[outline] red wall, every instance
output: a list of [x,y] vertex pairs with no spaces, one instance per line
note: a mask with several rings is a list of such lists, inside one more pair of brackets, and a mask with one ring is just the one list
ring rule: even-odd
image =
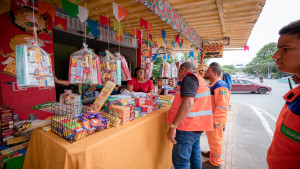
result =
[[[7,66],[4,62],[10,57],[14,59],[14,52],[9,45],[11,39],[18,35],[23,34],[32,35],[30,32],[30,34],[13,24],[7,13],[0,15],[1,26],[0,27],[0,38],[1,36],[0,46],[0,103],[8,105],[12,107],[15,113],[17,113],[21,119],[28,119],[28,114],[32,113],[36,114],[38,118],[43,119],[49,116],[51,114],[45,112],[32,109],[33,106],[43,103],[51,101],[55,101],[55,88],[44,89],[38,88],[29,88],[22,90],[18,89],[15,84],[16,82],[16,78],[10,75],[4,74],[3,69]],[[44,47],[42,47],[47,53],[51,54],[52,64],[54,66],[53,49],[53,44],[52,27],[45,33],[39,33],[38,37],[46,42]]]

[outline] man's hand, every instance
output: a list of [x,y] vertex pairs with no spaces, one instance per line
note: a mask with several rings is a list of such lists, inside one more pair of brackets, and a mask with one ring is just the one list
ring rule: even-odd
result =
[[167,134],[167,136],[168,140],[174,144],[178,143],[175,141],[176,132],[176,129],[170,128],[169,129],[169,130]]
[[217,124],[213,124],[214,128],[217,128],[222,126],[222,124],[218,123]]

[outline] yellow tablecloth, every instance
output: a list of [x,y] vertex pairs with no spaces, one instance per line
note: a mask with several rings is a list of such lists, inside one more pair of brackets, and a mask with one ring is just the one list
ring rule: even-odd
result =
[[166,135],[168,127],[165,122],[166,117],[169,107],[165,107],[146,116],[138,118],[129,123],[116,128],[110,128],[87,137],[71,144],[50,131],[45,132],[40,129],[37,129],[33,131],[24,162],[23,169],[170,169],[172,165],[171,157],[172,155],[172,144],[167,140]]

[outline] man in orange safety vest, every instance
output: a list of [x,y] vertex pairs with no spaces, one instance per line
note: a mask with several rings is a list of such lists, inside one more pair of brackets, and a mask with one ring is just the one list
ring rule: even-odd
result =
[[[270,169],[300,169],[300,85],[293,89],[292,89],[283,97],[286,102],[281,111],[276,123],[275,130],[272,142],[269,148],[267,155],[267,162]],[[277,46],[278,50],[273,56],[272,58],[277,60],[275,62],[280,72],[294,73],[296,76],[300,77],[300,19],[282,28],[279,32],[280,35]]]
[[212,169],[220,168],[221,163],[223,161],[221,157],[222,153],[223,129],[226,124],[229,107],[230,95],[230,88],[226,82],[221,79],[222,69],[218,66],[210,66],[203,77],[210,81],[211,100],[212,104],[213,115],[213,119],[214,131],[207,131],[206,133],[210,150],[209,152],[202,152],[202,155],[206,156],[210,158],[209,160],[203,163],[203,169],[211,168]]
[[174,99],[166,120],[167,124],[171,124],[167,135],[168,140],[173,143],[172,160],[175,169],[202,169],[202,161],[200,145],[200,137],[203,131],[209,131],[213,130],[212,117],[212,111],[210,95],[210,90],[209,86],[206,82],[200,75],[196,74],[196,68],[194,64],[190,62],[184,62],[180,67],[178,74],[178,78],[181,80],[178,82],[177,89]]

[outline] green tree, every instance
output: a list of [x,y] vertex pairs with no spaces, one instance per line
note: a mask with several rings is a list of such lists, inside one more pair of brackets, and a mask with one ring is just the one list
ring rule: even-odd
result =
[[231,75],[235,74],[237,71],[237,70],[234,65],[223,65],[225,66],[221,66],[221,69]]
[[284,76],[285,76],[289,75],[284,73],[279,72],[275,64],[274,59],[272,59],[273,54],[277,51],[277,44],[274,42],[272,42],[265,45],[256,53],[256,57],[249,63],[247,64],[243,70],[243,72],[248,73],[246,74],[260,75],[265,76],[263,77],[267,78],[268,74],[271,75],[276,78],[280,78]]

